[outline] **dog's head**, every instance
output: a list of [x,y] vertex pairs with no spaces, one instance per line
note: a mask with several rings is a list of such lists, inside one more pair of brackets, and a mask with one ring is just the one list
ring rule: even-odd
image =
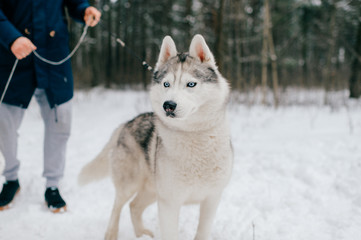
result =
[[163,123],[168,126],[183,130],[189,131],[202,130],[211,127],[212,119],[223,117],[229,93],[229,86],[227,82],[221,75],[218,70],[213,56],[202,35],[196,35],[192,40],[188,53],[178,53],[174,42],[171,37],[167,36],[163,39],[160,53],[153,77],[153,82],[150,93],[153,109]]

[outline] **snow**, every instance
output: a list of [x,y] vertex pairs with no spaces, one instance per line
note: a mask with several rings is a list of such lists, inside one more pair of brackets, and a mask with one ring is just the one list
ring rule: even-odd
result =
[[[302,106],[298,105],[284,106],[277,109],[257,105],[250,108],[233,99],[230,105],[229,110],[235,158],[232,178],[224,193],[216,218],[212,234],[213,240],[312,240],[357,240],[361,235],[361,101],[347,102],[348,108],[342,106],[335,109],[329,107],[316,105]],[[114,189],[109,178],[81,188],[77,184],[77,176],[81,168],[101,150],[113,131],[119,124],[132,118],[142,112],[151,110],[147,92],[135,91],[94,89],[88,92],[77,91],[73,103],[73,127],[68,149],[66,171],[60,190],[68,204],[68,212],[61,214],[54,214],[48,211],[44,203],[45,180],[41,177],[42,171],[42,145],[43,127],[37,104],[33,100],[20,129],[19,156],[22,164],[20,174],[21,191],[11,209],[0,213],[0,240],[25,239],[30,240],[53,239],[103,239],[114,199]],[[181,211],[179,231],[181,240],[193,239],[197,226],[198,206],[184,206]],[[135,239],[129,213],[129,209],[126,205],[121,216],[118,239],[127,240]],[[145,210],[144,219],[145,225],[155,233],[155,239],[160,239],[156,203]],[[152,239],[145,236],[139,239]],[[5,180],[1,176],[0,183]]]

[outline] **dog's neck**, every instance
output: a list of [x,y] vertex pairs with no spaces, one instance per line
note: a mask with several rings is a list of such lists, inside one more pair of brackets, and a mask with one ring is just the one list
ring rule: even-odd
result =
[[[220,131],[227,131],[228,129],[228,123],[226,114],[226,110],[223,110],[222,114],[218,114],[210,117],[208,118],[203,118],[207,120],[208,121],[198,122],[188,122],[185,124],[174,124],[166,123],[159,118],[158,117],[157,126],[160,128],[162,128],[175,133],[188,134],[192,135],[195,134],[202,134],[211,135]],[[181,121],[183,120],[178,120]],[[178,126],[183,126],[181,127]]]

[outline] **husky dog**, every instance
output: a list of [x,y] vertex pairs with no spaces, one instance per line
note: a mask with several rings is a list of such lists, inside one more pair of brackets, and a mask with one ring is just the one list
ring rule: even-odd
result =
[[229,127],[226,117],[226,106],[230,89],[227,82],[218,71],[214,58],[205,41],[201,35],[196,35],[192,41],[188,53],[177,53],[175,44],[171,37],[166,36],[163,41],[158,61],[156,65],[150,92],[150,98],[154,112],[143,114],[124,124],[115,130],[110,140],[98,156],[83,168],[79,176],[80,185],[105,177],[110,172],[116,191],[116,195],[114,204],[105,238],[109,240],[117,239],[120,214],[123,205],[136,194],[135,198],[130,204],[132,222],[134,227],[135,234],[138,238],[144,234],[153,237],[153,233],[143,227],[142,214],[146,207],[156,201],[158,204],[161,238],[165,240],[178,240],[178,218],[181,206],[190,203],[200,203],[200,216],[198,228],[195,239],[202,240],[210,238],[214,218],[222,193],[230,178],[232,169],[233,155],[230,137]]

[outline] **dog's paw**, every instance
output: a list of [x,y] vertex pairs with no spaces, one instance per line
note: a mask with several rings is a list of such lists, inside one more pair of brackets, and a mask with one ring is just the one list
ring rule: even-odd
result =
[[153,232],[147,229],[144,229],[136,232],[136,237],[138,237],[138,238],[144,235],[147,235],[151,237],[152,238],[154,238],[154,236]]
[[117,240],[117,233],[112,232],[108,231],[107,231],[105,235],[105,238],[103,239],[108,240]]

